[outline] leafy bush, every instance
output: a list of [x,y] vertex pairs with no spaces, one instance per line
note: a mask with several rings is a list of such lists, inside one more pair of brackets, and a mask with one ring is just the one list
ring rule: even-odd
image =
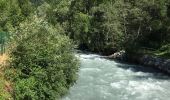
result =
[[10,65],[9,69],[7,73],[8,78],[14,82],[14,93],[13,95],[15,100],[54,100],[65,94],[69,88],[71,86],[75,83],[77,76],[78,67],[77,60],[74,55],[73,52],[73,47],[74,47],[71,40],[67,37],[61,34],[62,32],[63,34],[62,28],[60,28],[58,24],[55,29],[47,23],[35,17],[33,22],[29,21],[29,20],[20,25],[20,30],[16,32],[18,36],[14,36],[15,41],[12,41],[13,46],[10,47],[12,47],[10,51],[11,58]]

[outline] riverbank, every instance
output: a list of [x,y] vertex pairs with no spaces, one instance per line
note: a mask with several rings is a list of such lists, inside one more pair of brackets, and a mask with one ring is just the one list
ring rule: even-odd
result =
[[[121,50],[121,51],[113,53],[113,54],[108,56],[106,55],[101,56],[101,58],[112,59],[125,62],[130,63],[132,63],[148,67],[152,67],[161,71],[164,73],[170,74],[170,59],[161,57],[153,56],[155,55],[143,54],[134,54],[136,53],[130,54],[127,53],[123,50]],[[90,53],[87,51],[83,51],[79,50],[81,51],[78,50],[77,52]],[[93,51],[92,53],[94,54]],[[97,54],[99,53],[94,53]]]
[[112,55],[108,56],[108,58],[113,59],[115,59],[123,61],[137,64],[145,66],[153,67],[162,71],[166,73],[170,74],[170,59],[166,58],[157,57],[153,55],[141,54],[128,54],[124,51],[119,51],[121,52],[117,52]]
[[160,70],[169,74],[170,74],[170,59],[161,58],[150,55],[129,55],[131,54],[127,55],[127,57],[128,61],[136,63],[142,65],[156,68]]

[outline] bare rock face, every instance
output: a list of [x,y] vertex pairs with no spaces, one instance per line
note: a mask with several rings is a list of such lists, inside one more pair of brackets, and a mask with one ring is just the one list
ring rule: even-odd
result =
[[116,59],[118,60],[131,62],[136,63],[141,65],[153,67],[165,72],[169,73],[170,75],[170,59],[159,58],[154,56],[148,55],[137,55],[133,54],[135,55],[131,54],[132,55],[125,54],[127,53],[123,50],[118,52],[117,52],[111,55],[106,57],[107,58],[112,59]]
[[140,64],[145,66],[149,66],[154,67],[161,70],[170,74],[170,59],[168,59],[160,58],[148,55],[143,55],[145,56],[138,57],[137,59],[139,63]]

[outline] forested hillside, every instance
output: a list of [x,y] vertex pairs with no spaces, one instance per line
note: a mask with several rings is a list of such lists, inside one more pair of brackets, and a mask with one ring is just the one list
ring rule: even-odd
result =
[[[74,55],[74,49],[76,48],[106,55],[114,54],[117,51],[124,50],[128,53],[143,54],[148,54],[156,56],[170,58],[170,0],[0,0],[0,16],[1,54],[7,55],[9,59],[7,60],[5,65],[1,65],[3,70],[4,81],[8,81],[10,90],[11,91],[7,91],[7,95],[0,96],[3,100],[10,98],[16,100],[54,100],[66,94],[69,88],[76,82],[78,69],[78,61]],[[2,87],[2,94],[4,92]],[[5,86],[5,82],[2,82]]]
[[124,49],[129,52],[135,52],[144,49],[158,50],[160,47],[163,52],[170,53],[165,50],[169,48],[168,42],[170,44],[170,36],[169,32],[170,20],[169,12],[170,10],[169,1],[167,0],[111,0],[76,0],[71,3],[69,14],[69,27],[70,37],[77,41],[80,45],[80,47],[85,47],[90,50],[96,52],[104,53],[109,54],[119,50]]

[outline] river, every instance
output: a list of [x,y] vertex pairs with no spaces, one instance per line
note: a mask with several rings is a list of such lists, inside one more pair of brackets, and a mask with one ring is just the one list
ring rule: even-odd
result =
[[86,54],[80,53],[76,55],[80,60],[80,64],[79,79],[78,79],[76,84],[70,89],[70,92],[61,100],[170,100],[170,77],[156,70],[149,67],[144,67],[136,65],[127,64],[121,63],[115,61],[102,58],[98,55],[92,54]]

